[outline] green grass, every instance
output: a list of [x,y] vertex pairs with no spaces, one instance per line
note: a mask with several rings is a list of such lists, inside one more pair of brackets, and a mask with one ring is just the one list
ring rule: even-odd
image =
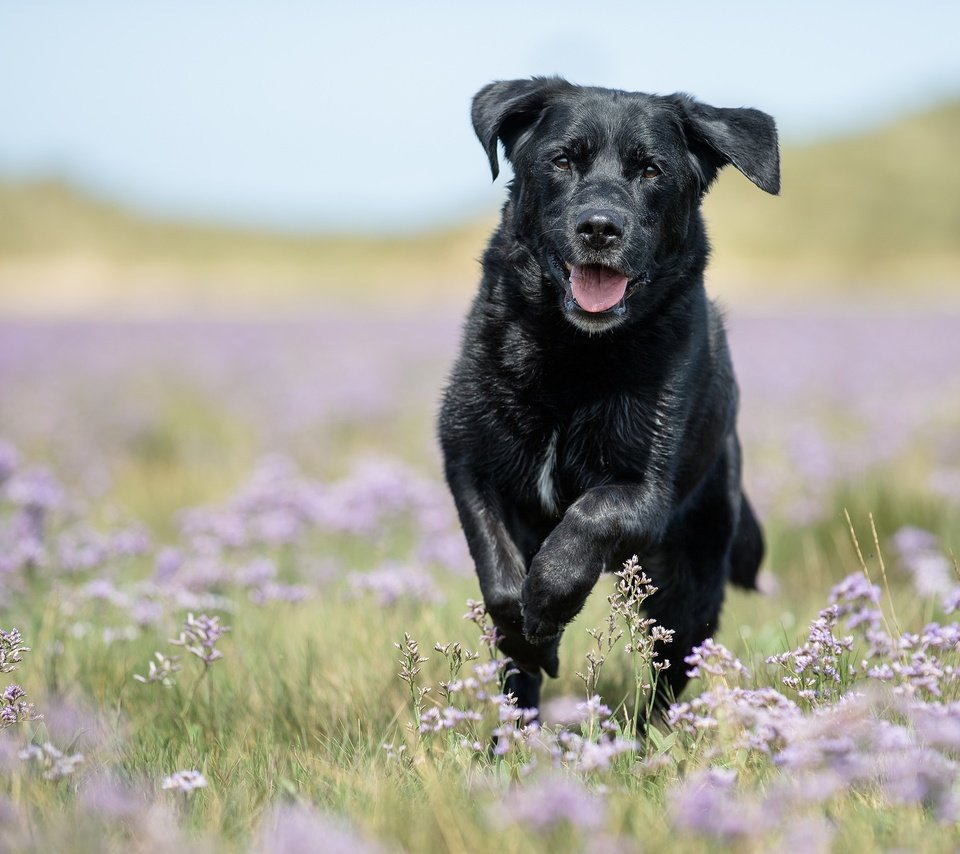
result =
[[[412,633],[430,660],[424,665],[423,684],[435,684],[445,673],[433,642],[456,640],[477,649],[476,631],[461,618],[465,598],[477,595],[474,581],[447,579],[445,604],[427,607],[404,604],[386,609],[346,598],[336,585],[308,604],[259,607],[244,602],[224,619],[233,629],[220,644],[225,656],[204,675],[201,663],[186,656],[176,687],[146,686],[135,681],[155,649],[177,651],[166,642],[177,630],[174,622],[129,642],[102,643],[95,630],[124,620],[106,605],[79,605],[67,588],[52,589],[39,580],[30,596],[0,606],[0,625],[18,624],[33,648],[17,675],[41,711],[64,695],[92,719],[78,745],[87,755],[85,775],[108,766],[180,820],[186,839],[203,840],[219,851],[247,845],[270,806],[284,799],[307,803],[346,818],[360,834],[408,851],[504,852],[577,851],[585,843],[576,831],[543,832],[499,825],[493,818],[509,781],[519,779],[516,764],[464,759],[451,741],[421,741],[405,727],[412,717],[407,686],[399,680],[395,643]],[[829,586],[859,565],[841,508],[848,508],[875,581],[881,578],[868,520],[874,511],[883,537],[903,521],[921,519],[959,549],[957,513],[920,499],[895,469],[839,496],[831,519],[801,530],[771,526],[769,562],[780,580],[780,592],[767,596],[730,591],[719,639],[751,666],[754,686],[778,686],[778,671],[763,664],[768,656],[794,646],[824,603]],[[3,771],[0,792],[31,816],[31,836],[17,839],[23,850],[122,850],[136,840],[150,847],[152,832],[169,841],[175,837],[169,816],[155,829],[145,817],[106,824],[77,796],[75,779],[52,783],[16,764]],[[707,851],[725,847],[689,836],[678,839],[669,821],[670,791],[684,775],[708,763],[705,754],[675,741],[663,749],[676,761],[666,769],[637,775],[633,756],[587,778],[608,788],[606,832],[632,839],[648,850]],[[824,812],[837,829],[836,850],[956,850],[958,830],[936,823],[919,807],[885,807],[871,792],[850,793],[829,801]],[[156,495],[155,516],[214,498],[221,489],[194,479],[177,456],[158,467],[151,451],[144,451],[136,469],[121,479],[111,502],[139,504],[143,493]],[[578,671],[591,642],[585,630],[605,622],[605,592],[597,591],[565,637],[560,679],[547,685],[547,697],[582,692]],[[917,601],[904,577],[889,569],[897,616],[903,626],[919,626],[933,614],[928,603]],[[210,786],[189,796],[157,791],[161,778],[184,767],[202,770]],[[615,656],[606,664],[600,689],[613,704],[633,688],[624,660]],[[772,769],[727,753],[722,764],[739,769],[744,787],[763,789],[775,775]],[[350,561],[363,544],[329,539],[316,548]],[[407,761],[390,760],[382,748],[384,741],[407,744]],[[95,629],[81,640],[70,634],[76,621],[88,621]],[[47,736],[43,724],[21,728],[41,741]],[[179,477],[182,487],[172,492],[166,484]],[[776,844],[776,831],[759,847]]]

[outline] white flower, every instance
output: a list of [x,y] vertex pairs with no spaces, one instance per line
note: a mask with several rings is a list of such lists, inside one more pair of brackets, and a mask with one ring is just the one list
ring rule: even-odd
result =
[[186,770],[184,771],[179,771],[165,778],[162,783],[162,789],[172,789],[188,793],[192,792],[194,789],[207,787],[208,783],[204,776],[197,770]]

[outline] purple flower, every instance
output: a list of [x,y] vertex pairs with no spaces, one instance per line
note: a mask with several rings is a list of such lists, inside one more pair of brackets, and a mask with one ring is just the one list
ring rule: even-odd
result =
[[918,553],[936,550],[939,546],[937,536],[926,530],[911,526],[903,526],[892,537],[893,544],[900,557],[903,558]]
[[948,614],[953,613],[960,609],[960,586],[955,586],[943,599],[943,606],[944,612]]
[[15,447],[10,443],[0,439],[0,486],[16,471],[19,464],[19,456]]
[[513,786],[494,811],[494,819],[501,824],[520,824],[534,831],[548,831],[561,826],[565,826],[584,831],[597,830],[603,826],[606,816],[606,804],[598,794],[590,791],[579,779],[565,776],[548,775],[530,780],[524,786]]
[[841,611],[841,605],[833,604],[820,612],[818,618],[811,624],[807,640],[802,646],[788,652],[768,658],[769,663],[778,664],[788,671],[788,675],[782,677],[782,683],[796,690],[801,698],[810,701],[822,701],[839,695],[845,678],[851,675],[847,655],[853,648],[853,637],[836,637],[834,633]]
[[277,566],[273,560],[266,558],[255,558],[243,567],[236,575],[237,583],[247,587],[256,587],[274,580],[277,575]]
[[877,629],[882,619],[882,615],[879,609],[881,594],[879,586],[871,583],[861,571],[849,575],[831,589],[829,596],[829,604],[836,606],[837,619],[844,619],[848,630],[858,630]]
[[770,816],[755,802],[737,796],[735,789],[736,772],[728,769],[710,768],[694,773],[668,795],[673,826],[682,832],[692,833],[729,842],[761,835],[765,832]]
[[210,667],[214,662],[222,658],[223,654],[216,647],[217,643],[230,628],[221,624],[219,616],[209,617],[205,613],[195,618],[193,614],[189,613],[178,638],[169,642],[172,644],[182,646],[189,652],[202,660],[206,668]]
[[5,690],[2,696],[3,701],[10,704],[14,703],[17,700],[26,695],[22,688],[16,685],[9,685]]
[[321,849],[326,854],[381,854],[386,850],[377,843],[366,839],[343,819],[314,809],[304,804],[287,804],[273,807],[264,818],[254,849],[265,854],[311,854]]
[[249,591],[249,599],[257,605],[264,605],[270,602],[280,602],[295,603],[304,601],[314,594],[310,587],[303,585],[289,585],[271,581],[267,581]]
[[29,469],[17,472],[7,480],[3,487],[6,499],[12,503],[25,508],[35,508],[45,510],[52,510],[61,507],[64,501],[64,492],[61,485],[51,472],[45,469]]
[[902,564],[911,574],[918,594],[924,597],[947,594],[955,582],[952,563],[940,552],[937,537],[929,531],[909,526],[898,530],[893,538],[893,543]]
[[403,598],[428,603],[441,601],[442,595],[431,577],[425,571],[395,563],[389,562],[371,571],[349,573],[346,578],[353,596],[358,597],[367,593],[372,594],[380,606],[389,607]]
[[424,734],[429,733],[436,733],[446,730],[452,730],[465,723],[482,721],[482,715],[474,709],[463,709],[452,706],[446,706],[441,708],[432,707],[422,714],[420,720],[419,731]]
[[462,533],[458,531],[451,531],[425,536],[421,542],[418,557],[423,564],[436,564],[452,574],[460,576],[467,576],[473,573],[473,564]]
[[0,673],[13,672],[21,662],[23,653],[31,650],[24,645],[19,629],[13,628],[8,633],[0,628]]
[[788,728],[801,714],[799,707],[788,698],[773,688],[748,689],[721,685],[685,702],[672,704],[667,713],[668,722],[679,731],[694,739],[717,733],[729,739],[733,750],[752,750],[769,755],[786,744]]
[[184,562],[184,554],[178,549],[170,547],[166,547],[158,551],[154,560],[154,568],[153,579],[158,584],[165,584],[171,581],[181,568]]
[[701,645],[693,647],[690,654],[684,658],[684,662],[691,666],[687,673],[690,678],[705,678],[711,676],[727,679],[729,677],[735,680],[749,677],[749,673],[744,665],[723,645],[715,642],[712,638],[708,638]]

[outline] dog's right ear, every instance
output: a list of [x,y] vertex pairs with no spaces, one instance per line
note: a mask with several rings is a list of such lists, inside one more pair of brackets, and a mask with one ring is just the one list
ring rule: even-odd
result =
[[512,154],[524,133],[530,130],[541,114],[549,97],[559,92],[574,89],[573,85],[558,77],[536,77],[529,79],[494,82],[481,89],[474,97],[472,107],[472,120],[475,131],[488,156],[494,181],[499,173],[497,150],[498,140],[502,142],[508,160],[512,160]]

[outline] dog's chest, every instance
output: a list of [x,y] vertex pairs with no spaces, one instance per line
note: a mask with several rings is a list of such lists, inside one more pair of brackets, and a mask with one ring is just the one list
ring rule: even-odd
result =
[[543,433],[545,438],[530,449],[528,472],[529,493],[544,513],[553,516],[561,514],[578,496],[591,487],[613,482],[629,482],[641,478],[653,439],[657,415],[646,416],[639,402],[631,397],[615,397],[586,406],[548,426]]
[[538,468],[535,473],[535,484],[536,494],[543,510],[551,515],[559,512],[559,502],[556,483],[557,471],[557,447],[559,435],[559,431],[555,428],[549,438]]

